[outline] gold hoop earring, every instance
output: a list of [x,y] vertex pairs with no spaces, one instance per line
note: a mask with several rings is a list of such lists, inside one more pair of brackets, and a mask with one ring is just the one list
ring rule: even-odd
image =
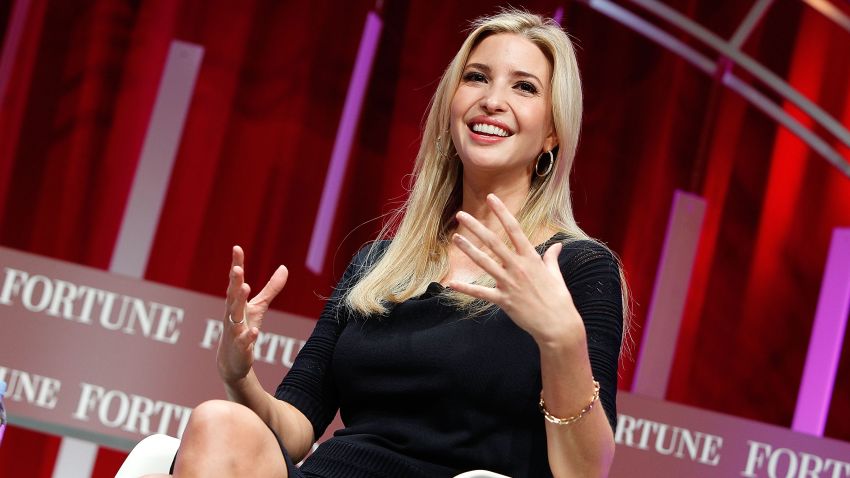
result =
[[[553,168],[555,160],[552,150],[549,150],[539,155],[535,164],[535,172],[538,177],[545,177],[550,173]],[[541,159],[548,154],[547,164],[543,172],[540,171]]]
[[447,159],[450,159],[450,156],[449,156],[445,153],[441,147],[441,141],[442,135],[438,135],[435,141],[435,146],[437,151],[439,155]]

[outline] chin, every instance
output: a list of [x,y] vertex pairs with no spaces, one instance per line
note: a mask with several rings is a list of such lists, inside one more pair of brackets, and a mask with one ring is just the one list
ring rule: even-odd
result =
[[461,157],[461,161],[465,169],[470,169],[487,172],[494,172],[503,171],[507,169],[511,169],[510,163],[504,160],[504,156],[502,154],[495,158],[496,155],[479,155],[470,155],[465,158]]

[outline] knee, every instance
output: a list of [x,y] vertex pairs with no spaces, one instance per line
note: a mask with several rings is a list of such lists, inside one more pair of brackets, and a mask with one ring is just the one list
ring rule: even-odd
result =
[[262,421],[252,410],[240,404],[223,400],[209,400],[200,404],[192,411],[186,429],[193,434],[213,432],[219,435],[237,430],[243,430],[262,425]]
[[[261,457],[270,457],[280,453],[270,430],[260,418],[251,409],[239,404],[222,400],[210,400],[200,404],[192,411],[182,438],[180,449],[175,466],[175,477],[191,469],[194,476],[287,476],[281,460],[262,460],[258,463],[244,460],[244,450],[251,450],[252,456]],[[273,469],[274,473],[249,473],[246,467],[260,468],[258,470]]]

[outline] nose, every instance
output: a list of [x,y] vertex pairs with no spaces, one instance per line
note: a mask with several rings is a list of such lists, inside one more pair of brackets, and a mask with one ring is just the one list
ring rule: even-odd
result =
[[480,105],[483,110],[491,113],[505,111],[506,107],[504,94],[498,89],[500,88],[492,87],[485,90],[480,101]]

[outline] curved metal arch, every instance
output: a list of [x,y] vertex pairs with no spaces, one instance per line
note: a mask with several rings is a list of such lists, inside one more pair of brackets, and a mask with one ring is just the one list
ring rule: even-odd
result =
[[[741,51],[740,47],[772,4],[774,0],[756,0],[730,41],[726,41],[704,27],[657,0],[628,0],[705,44],[720,54],[720,58],[712,59],[692,48],[671,34],[631,11],[609,0],[578,0],[591,8],[642,35],[681,57],[711,77],[722,71],[721,81],[723,85],[739,94],[744,99],[793,133],[850,179],[850,162],[813,130],[791,116],[783,107],[731,72],[728,63],[736,64],[789,102],[796,106],[815,122],[846,146],[850,148],[850,131],[832,116],[757,61]],[[814,0],[805,1],[846,30],[850,22],[842,13],[822,9],[823,0],[816,6],[811,4]]]

